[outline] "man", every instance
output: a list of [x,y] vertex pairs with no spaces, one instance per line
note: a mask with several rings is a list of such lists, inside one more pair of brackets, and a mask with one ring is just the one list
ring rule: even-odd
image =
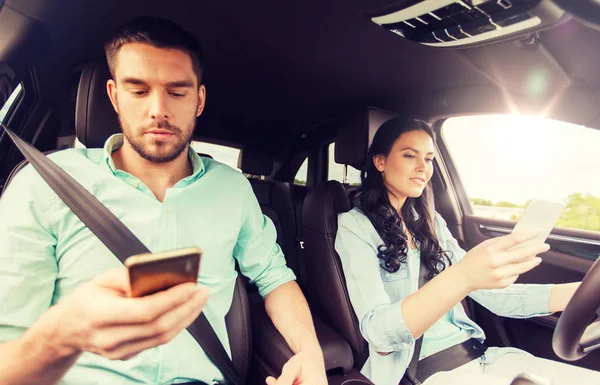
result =
[[185,284],[140,299],[127,298],[128,280],[120,261],[106,249],[29,166],[15,177],[0,201],[0,383],[4,385],[31,384],[164,384],[194,382],[223,383],[223,376],[185,329],[203,310],[222,342],[229,349],[224,318],[230,306],[236,277],[234,257],[243,273],[257,285],[271,319],[296,354],[285,366],[279,379],[267,378],[267,384],[326,384],[323,359],[308,307],[275,241],[276,233],[272,222],[263,216],[248,181],[240,173],[215,161],[200,158],[189,146],[196,119],[203,111],[207,92],[202,82],[202,52],[194,37],[174,23],[156,18],[141,18],[123,27],[104,47],[113,79],[108,81],[107,90],[124,132],[108,139],[104,149],[69,150],[52,154],[53,160],[72,175],[112,211],[154,252],[199,245],[203,251],[199,285]]

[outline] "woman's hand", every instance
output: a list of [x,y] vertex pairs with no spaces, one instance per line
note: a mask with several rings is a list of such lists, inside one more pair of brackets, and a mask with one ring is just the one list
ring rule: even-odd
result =
[[519,275],[532,269],[541,263],[541,258],[535,256],[549,250],[549,244],[541,243],[520,247],[518,246],[539,234],[535,231],[514,232],[508,235],[487,240],[481,243],[467,253],[462,260],[455,265],[456,269],[460,271],[469,290],[504,288],[515,282]]

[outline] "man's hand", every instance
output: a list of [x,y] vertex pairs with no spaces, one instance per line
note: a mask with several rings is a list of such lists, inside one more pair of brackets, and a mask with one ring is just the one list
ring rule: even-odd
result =
[[95,353],[114,360],[126,360],[147,349],[169,342],[180,332],[194,321],[207,302],[209,295],[207,288],[199,288],[193,283],[182,284],[159,293],[140,298],[128,298],[129,282],[126,269],[118,269],[109,272],[81,286],[63,301],[49,310],[35,327],[47,336],[46,342],[60,356],[76,355],[84,351]]
[[322,353],[319,352],[314,354],[306,352],[300,352],[292,357],[282,368],[282,372],[279,378],[269,377],[266,380],[267,385],[327,385],[327,379],[323,363]]

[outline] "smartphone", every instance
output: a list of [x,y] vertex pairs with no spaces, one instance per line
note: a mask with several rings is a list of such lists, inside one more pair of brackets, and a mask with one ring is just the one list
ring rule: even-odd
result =
[[201,250],[196,247],[158,253],[145,253],[129,257],[125,262],[129,274],[130,286],[130,297],[140,297],[152,294],[186,282],[196,283],[198,278],[201,255]]
[[523,214],[514,228],[513,231],[526,230],[534,229],[540,231],[539,235],[529,240],[512,247],[511,249],[515,249],[532,245],[538,243],[543,243],[551,232],[562,213],[565,207],[565,204],[560,202],[537,200],[532,200],[525,209]]

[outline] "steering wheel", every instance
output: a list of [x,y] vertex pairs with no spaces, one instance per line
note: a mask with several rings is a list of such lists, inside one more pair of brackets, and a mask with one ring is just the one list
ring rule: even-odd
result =
[[585,25],[596,30],[600,30],[600,0],[552,0],[556,5],[572,15]]
[[596,349],[600,348],[600,317],[590,324],[600,306],[600,257],[592,266],[585,276],[580,286],[576,291],[560,317],[554,332],[552,345],[555,353],[564,360],[573,361],[580,359]]

